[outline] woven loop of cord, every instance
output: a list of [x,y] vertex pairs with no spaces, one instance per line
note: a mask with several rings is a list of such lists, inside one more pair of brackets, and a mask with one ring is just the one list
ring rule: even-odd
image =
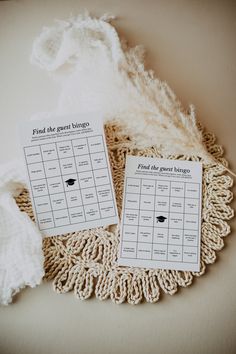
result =
[[[61,84],[61,91],[57,106],[52,114],[73,114],[87,112],[91,110],[100,112],[106,124],[106,136],[118,208],[121,213],[125,160],[127,154],[199,161],[203,162],[203,186],[201,248],[201,268],[198,273],[166,270],[123,267],[117,265],[117,258],[120,235],[118,226],[99,228],[44,239],[43,243],[46,279],[52,279],[55,291],[62,293],[72,290],[79,299],[86,299],[94,294],[99,299],[111,298],[115,303],[127,302],[131,304],[137,304],[143,300],[153,303],[159,300],[161,290],[168,294],[173,294],[181,287],[189,286],[193,281],[193,277],[205,274],[206,265],[216,262],[216,252],[222,249],[224,245],[223,238],[231,232],[227,220],[233,217],[233,211],[228,204],[234,196],[229,189],[232,185],[232,178],[226,175],[227,163],[222,157],[223,152],[221,147],[215,144],[214,136],[203,131],[198,125],[195,118],[195,110],[191,105],[187,112],[167,84],[155,77],[153,72],[144,68],[144,52],[141,46],[130,48],[125,41],[120,39],[114,27],[109,23],[112,18],[107,16],[97,19],[85,14],[68,20],[58,22],[56,26],[44,29],[34,43],[31,61],[51,74]],[[18,206],[33,218],[28,192],[25,190],[17,199]]]
[[[206,265],[214,263],[216,259],[216,252],[221,250],[225,244],[223,238],[229,234],[230,230],[227,220],[233,217],[233,211],[228,204],[233,199],[233,193],[229,190],[233,182],[232,178],[224,174],[224,166],[228,164],[222,157],[223,151],[221,147],[215,144],[214,134],[203,132],[203,141],[208,150],[220,163],[204,165],[203,174],[202,227],[201,238],[201,268],[199,272],[177,271],[154,269],[149,270],[140,268],[122,267],[117,265],[117,257],[120,234],[118,225],[105,228],[98,228],[44,239],[43,245],[45,264],[46,279],[53,280],[54,290],[59,293],[63,293],[73,290],[76,297],[82,300],[87,299],[94,294],[100,301],[109,298],[118,304],[126,301],[131,304],[137,304],[144,300],[153,303],[159,300],[160,294],[160,289],[165,293],[172,295],[176,293],[179,287],[186,287],[192,284],[194,277],[199,277],[205,273]],[[116,122],[106,124],[106,135],[119,214],[121,210],[124,177],[125,159],[127,154],[155,157],[162,157],[155,146],[141,150],[137,149],[128,136],[121,135],[119,127]],[[17,199],[17,203],[22,211],[27,212],[33,219],[33,214],[28,193],[26,189]],[[200,161],[202,158],[181,156],[169,156],[169,158],[176,159]]]

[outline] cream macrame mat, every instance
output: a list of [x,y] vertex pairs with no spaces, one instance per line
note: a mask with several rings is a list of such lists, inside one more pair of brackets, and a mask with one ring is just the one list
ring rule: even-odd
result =
[[[45,259],[45,278],[53,281],[54,290],[59,293],[63,293],[73,290],[76,297],[82,300],[87,299],[94,294],[98,299],[103,300],[110,297],[112,301],[119,304],[126,301],[131,304],[137,304],[143,300],[153,303],[159,300],[161,288],[166,293],[172,295],[176,293],[179,287],[186,287],[191,285],[195,276],[199,277],[205,273],[206,265],[214,263],[216,259],[216,252],[221,250],[225,244],[223,238],[231,232],[227,221],[233,217],[233,211],[229,205],[233,197],[232,193],[229,189],[233,183],[232,178],[225,174],[224,166],[227,166],[227,161],[222,158],[223,152],[222,147],[216,145],[214,135],[203,131],[203,142],[209,151],[220,164],[204,165],[203,172],[202,228],[201,237],[201,268],[199,272],[189,272],[154,269],[134,268],[118,266],[116,262],[119,242],[119,226],[113,226],[71,233],[65,235],[45,238],[43,242],[43,248]],[[156,148],[152,147],[139,151],[128,136],[121,136],[118,124],[114,122],[106,124],[105,129],[119,214],[121,211],[125,161],[127,154],[157,157],[161,157]],[[24,190],[16,200],[21,210],[25,212],[34,219],[28,192]],[[168,158],[175,159],[201,161],[199,157],[171,156]]]

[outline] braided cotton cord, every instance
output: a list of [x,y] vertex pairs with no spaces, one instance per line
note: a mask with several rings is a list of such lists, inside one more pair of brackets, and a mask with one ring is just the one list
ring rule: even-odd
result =
[[[201,240],[201,267],[200,272],[178,271],[124,267],[116,265],[119,241],[119,226],[113,226],[82,231],[44,239],[43,246],[45,261],[45,271],[47,279],[52,279],[54,290],[59,293],[63,293],[73,290],[76,297],[80,299],[87,299],[94,294],[98,299],[103,300],[110,297],[112,301],[119,304],[126,301],[131,304],[137,304],[144,300],[151,303],[158,302],[160,294],[160,288],[164,293],[172,295],[176,293],[179,287],[186,287],[192,284],[194,276],[200,276],[205,273],[206,265],[214,263],[216,259],[216,252],[221,250],[225,244],[223,238],[231,232],[227,221],[233,217],[233,211],[229,205],[233,197],[232,193],[229,189],[233,183],[232,178],[225,173],[226,160],[222,158],[223,151],[221,147],[215,144],[215,139],[214,135],[203,131],[204,144],[219,164],[204,165],[203,174],[202,227]],[[126,154],[161,157],[159,151],[154,147],[138,150],[128,136],[121,135],[118,124],[114,122],[106,124],[106,135],[119,213],[121,210],[125,162]],[[16,199],[21,210],[27,212],[33,219],[33,214],[28,194],[26,190]],[[200,161],[199,157],[191,157],[183,156],[170,156],[169,158]]]

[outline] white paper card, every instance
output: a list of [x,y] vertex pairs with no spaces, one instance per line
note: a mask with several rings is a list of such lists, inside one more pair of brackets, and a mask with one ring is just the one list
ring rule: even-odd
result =
[[20,128],[21,139],[28,177],[29,187],[36,223],[44,235],[51,236],[118,223],[117,209],[104,133],[102,119],[95,114],[60,117],[48,120],[26,122]]
[[145,157],[127,156],[125,174],[121,232],[121,238],[118,261],[119,265],[128,266],[193,271],[199,271],[200,263],[201,206],[202,184],[202,164],[197,162],[161,159]]

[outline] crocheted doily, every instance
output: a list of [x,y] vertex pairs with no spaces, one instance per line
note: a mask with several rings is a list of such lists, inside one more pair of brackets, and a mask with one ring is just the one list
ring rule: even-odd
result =
[[[73,290],[76,297],[80,299],[87,299],[94,294],[98,299],[103,300],[110,297],[112,301],[119,304],[126,301],[131,304],[137,304],[143,300],[153,303],[159,300],[161,289],[167,294],[174,295],[180,287],[186,287],[192,284],[194,276],[199,277],[205,273],[206,265],[214,263],[216,259],[216,252],[221,250],[225,244],[223,238],[231,232],[227,221],[233,217],[233,211],[229,204],[234,196],[228,188],[232,187],[233,181],[231,177],[225,174],[224,166],[227,166],[227,161],[222,158],[223,150],[221,146],[215,144],[215,139],[214,135],[203,131],[203,142],[209,151],[220,164],[203,165],[203,184],[201,246],[201,267],[199,272],[123,267],[117,265],[117,259],[119,239],[119,226],[114,225],[109,227],[97,228],[84,231],[75,232],[59,236],[44,238],[43,243],[43,248],[45,259],[45,279],[53,279],[54,290],[59,293],[63,293]],[[162,157],[155,147],[151,147],[144,150],[138,150],[128,136],[121,136],[119,126],[116,122],[106,124],[105,129],[119,214],[121,211],[125,161],[127,154],[154,157]],[[21,211],[27,212],[30,217],[34,218],[28,193],[25,189],[16,200]],[[202,158],[185,156],[169,156],[170,159],[176,159],[200,161]]]

